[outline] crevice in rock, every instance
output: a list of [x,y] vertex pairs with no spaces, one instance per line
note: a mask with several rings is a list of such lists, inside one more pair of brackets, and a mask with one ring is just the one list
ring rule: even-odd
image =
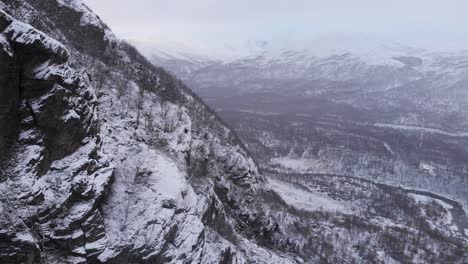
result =
[[38,120],[36,114],[35,114],[33,109],[28,99],[25,99],[25,104],[32,118],[34,126],[39,127],[41,126],[38,124]]
[[79,223],[80,229],[83,233],[83,248],[85,253],[85,257],[87,261],[87,263],[90,263],[90,258],[89,260],[88,255],[86,251],[87,238],[85,228],[84,230],[83,223],[81,222]]

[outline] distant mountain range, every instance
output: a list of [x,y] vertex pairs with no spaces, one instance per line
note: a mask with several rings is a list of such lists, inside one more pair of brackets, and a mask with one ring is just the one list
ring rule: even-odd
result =
[[165,67],[185,82],[235,128],[250,150],[261,162],[265,168],[297,172],[345,174],[380,180],[385,182],[427,189],[457,198],[468,204],[468,166],[468,139],[453,135],[465,135],[468,131],[468,52],[435,52],[409,47],[384,40],[365,37],[329,37],[298,45],[288,45],[261,41],[245,43],[243,50],[249,51],[233,59],[209,58],[184,52],[184,56],[168,52],[161,56],[161,48],[147,49],[146,55],[156,64]]
[[156,64],[164,67],[186,82],[197,92],[208,97],[221,92],[224,96],[241,95],[263,92],[295,94],[304,97],[317,97],[324,98],[360,109],[372,109],[388,116],[384,122],[409,125],[426,126],[450,130],[468,130],[467,114],[468,108],[468,91],[466,85],[468,78],[468,52],[431,52],[377,39],[361,38],[327,38],[317,40],[317,47],[305,49],[287,49],[265,42],[250,42],[245,45],[244,54],[230,59],[197,53],[190,54],[188,50],[179,53],[159,47],[147,47],[143,49],[148,57]]

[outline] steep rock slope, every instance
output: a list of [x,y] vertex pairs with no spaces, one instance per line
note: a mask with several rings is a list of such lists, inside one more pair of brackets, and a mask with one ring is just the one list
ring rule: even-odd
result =
[[34,25],[42,32],[2,12],[2,37],[3,57],[7,58],[2,65],[10,75],[5,76],[5,102],[2,101],[2,123],[8,128],[2,138],[2,232],[5,248],[2,252],[2,261],[14,263],[41,259],[44,263],[98,261],[119,263],[123,261],[176,262],[180,257],[188,261],[218,262],[220,258],[234,258],[235,252],[228,250],[230,243],[207,229],[203,220],[223,211],[213,186],[221,185],[234,194],[237,187],[241,193],[254,192],[258,179],[256,166],[229,129],[178,81],[145,61],[132,47],[115,39],[107,27],[79,1],[6,1],[5,11]]
[[[2,132],[1,166],[0,259],[2,263],[274,263],[381,262],[393,256],[402,255],[401,263],[415,257],[438,261],[449,260],[459,264],[467,260],[463,250],[468,247],[461,230],[450,232],[451,224],[437,225],[433,229],[445,231],[433,233],[430,227],[419,232],[410,210],[399,213],[409,227],[390,232],[385,229],[373,228],[366,231],[359,225],[344,225],[350,233],[369,232],[374,237],[387,237],[396,247],[385,247],[383,242],[370,249],[347,237],[336,237],[341,243],[326,243],[334,221],[342,221],[332,214],[323,217],[320,209],[306,214],[297,209],[297,204],[281,194],[281,189],[259,174],[256,164],[234,134],[221,120],[178,80],[148,62],[131,46],[116,39],[106,25],[79,0],[9,0],[2,3],[1,35],[2,57],[1,67],[7,71],[2,77],[1,122],[7,129]],[[415,239],[420,233],[428,247],[415,253],[407,240],[397,240],[403,234]],[[344,243],[364,249],[336,255]],[[438,221],[447,214],[442,208],[425,204],[420,206],[439,209],[433,220]],[[315,219],[326,228],[315,231],[310,221]],[[446,255],[435,254],[442,246]],[[401,193],[405,202],[410,200],[408,194]],[[362,217],[357,222],[366,222],[368,218]]]
[[[84,249],[80,247],[89,231],[87,228],[102,228],[102,219],[97,207],[113,174],[107,160],[100,153],[100,138],[98,137],[97,100],[90,88],[90,82],[87,75],[71,69],[67,63],[69,53],[63,45],[30,26],[13,18],[2,11],[1,16],[3,45],[2,61],[8,68],[3,84],[2,120],[4,129],[1,170],[2,216],[2,240],[15,243],[2,243],[2,256],[5,262],[27,262],[39,255],[39,245],[42,250],[50,246],[46,243],[62,243],[63,247],[77,254],[85,254]],[[46,236],[51,240],[45,241]]]

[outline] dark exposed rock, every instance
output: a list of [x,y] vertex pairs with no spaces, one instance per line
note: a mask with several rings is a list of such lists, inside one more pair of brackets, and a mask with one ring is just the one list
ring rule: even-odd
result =
[[[102,238],[102,220],[98,212],[91,213],[86,211],[97,207],[94,203],[100,199],[112,174],[98,155],[84,152],[84,158],[88,159],[70,175],[77,178],[71,185],[71,193],[59,193],[66,190],[68,182],[60,182],[62,187],[49,183],[40,183],[40,176],[46,177],[54,161],[60,161],[63,167],[53,167],[58,172],[70,170],[70,162],[79,162],[80,154],[76,154],[75,159],[63,160],[85,145],[91,146],[97,142],[97,122],[95,97],[89,90],[90,83],[86,76],[71,69],[66,62],[69,58],[67,49],[61,44],[34,28],[13,18],[1,11],[0,16],[0,25],[3,31],[0,35],[2,48],[1,56],[5,58],[0,64],[5,70],[0,77],[1,84],[0,121],[2,128],[0,142],[0,157],[19,160],[5,160],[0,164],[5,182],[16,193],[23,193],[18,200],[11,196],[9,204],[17,208],[21,205],[27,208],[26,213],[15,217],[7,216],[1,224],[2,230],[8,230],[2,238],[5,248],[0,254],[1,263],[31,263],[47,257],[45,245],[59,248],[84,257],[92,257],[101,252],[97,244]],[[63,196],[56,200],[51,200],[50,191]],[[5,206],[9,198],[2,198],[3,211],[7,210]],[[17,229],[4,229],[9,224],[17,225]],[[22,181],[35,184],[21,188]],[[101,222],[101,232],[94,230],[98,230]],[[83,141],[84,137],[92,140]],[[98,177],[100,182],[95,182]]]
[[31,241],[24,241],[18,240],[15,235],[7,234],[0,231],[0,259],[2,263],[9,264],[23,263],[27,264],[31,264],[38,259],[39,255],[39,251],[36,245]]

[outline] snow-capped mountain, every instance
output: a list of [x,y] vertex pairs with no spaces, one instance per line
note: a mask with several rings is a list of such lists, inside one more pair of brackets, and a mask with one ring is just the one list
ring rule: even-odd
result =
[[232,125],[263,166],[288,171],[353,175],[395,184],[426,189],[456,198],[468,206],[468,168],[466,164],[468,149],[466,134],[468,130],[468,53],[463,51],[457,52],[435,52],[409,47],[384,40],[362,37],[328,37],[296,45],[279,43],[258,42],[254,53],[228,61],[219,60],[193,64],[190,70],[183,70],[187,61],[173,58],[162,60],[157,56],[151,56],[154,63],[165,67],[187,83],[225,119]]
[[468,220],[459,202],[432,193],[389,186],[357,178],[345,178],[333,175],[300,175],[261,171],[234,131],[179,80],[149,62],[132,46],[114,36],[111,30],[80,0],[2,0],[0,4],[0,126],[0,263],[300,263],[408,263],[412,261],[466,263]]
[[[218,93],[237,95],[267,92],[283,94],[294,94],[309,97],[322,97],[361,109],[377,111],[383,114],[393,112],[384,122],[418,126],[424,126],[456,131],[468,130],[466,114],[468,107],[468,96],[466,86],[468,78],[468,52],[433,52],[409,47],[384,40],[361,37],[329,37],[295,45],[288,45],[265,42],[255,42],[256,52],[248,52],[234,60],[212,59],[208,60],[190,59],[174,56],[162,57],[148,49],[146,54],[155,64],[163,66],[185,81],[203,97]],[[410,116],[416,111],[420,117],[415,119]]]

